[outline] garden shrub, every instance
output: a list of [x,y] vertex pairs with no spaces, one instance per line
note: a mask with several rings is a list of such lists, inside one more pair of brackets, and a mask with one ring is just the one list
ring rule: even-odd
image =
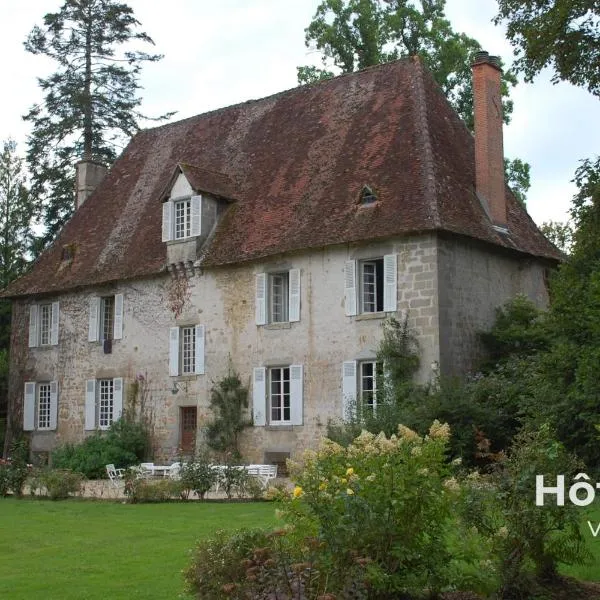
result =
[[144,503],[165,502],[174,499],[179,499],[182,495],[182,485],[180,481],[168,478],[152,479],[146,479],[138,478],[134,472],[125,473],[125,494],[131,503]]
[[246,470],[228,460],[219,472],[219,483],[226,495],[228,499],[232,499],[235,493],[240,497],[242,496],[247,485],[250,477]]
[[95,479],[106,477],[106,464],[114,464],[119,467],[126,467],[140,463],[145,459],[145,455],[148,445],[148,434],[143,424],[124,419],[120,419],[111,425],[110,429],[104,432],[100,431],[96,432],[78,444],[67,444],[59,448],[52,453],[52,465],[57,468],[69,470],[82,473],[86,478]]
[[196,493],[200,499],[204,499],[206,494],[217,482],[219,478],[219,474],[210,463],[210,459],[207,453],[199,451],[191,462],[182,462],[180,473],[180,480],[182,488],[182,497],[187,500],[192,492]]
[[84,479],[82,475],[68,470],[50,469],[38,471],[30,480],[30,492],[33,496],[37,492],[41,495],[49,497],[52,500],[66,499],[81,492],[81,487]]
[[9,451],[9,459],[4,465],[0,465],[0,495],[7,495],[10,490],[17,497],[22,495],[24,485],[30,474],[30,469],[27,460],[29,453],[27,442],[23,440],[17,440],[11,444]]

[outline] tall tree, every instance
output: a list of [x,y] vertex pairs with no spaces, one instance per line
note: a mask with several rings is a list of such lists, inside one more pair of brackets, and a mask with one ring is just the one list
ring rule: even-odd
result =
[[495,19],[496,23],[505,22],[507,26],[507,36],[514,47],[517,60],[514,66],[525,74],[526,80],[530,81],[547,66],[553,67],[555,71],[553,81],[565,80],[574,85],[587,88],[590,93],[600,97],[600,2],[594,0],[499,0],[499,12]]
[[[35,26],[25,42],[26,51],[51,57],[59,66],[49,77],[37,79],[44,95],[43,101],[33,106],[23,118],[32,124],[32,132],[28,139],[27,161],[32,175],[32,194],[43,202],[43,222],[46,228],[42,246],[53,238],[72,212],[74,203],[74,163],[83,158],[97,160],[106,164],[112,163],[124,141],[138,130],[140,120],[149,119],[140,112],[139,73],[144,63],[159,61],[163,56],[134,49],[137,44],[153,44],[152,38],[139,30],[140,23],[134,18],[131,7],[114,0],[66,0],[58,12],[45,14],[43,26]],[[159,120],[169,118],[170,114],[155,118]]]
[[[34,212],[33,203],[27,189],[22,159],[17,156],[15,141],[9,140],[3,143],[0,155],[0,289],[4,288],[24,271],[28,263],[28,253],[31,237],[30,225]],[[3,298],[0,302],[0,419],[5,416],[7,407],[6,396],[8,376],[8,352],[10,341],[11,303]]]
[[[454,30],[445,15],[446,0],[323,0],[317,9],[312,21],[305,30],[305,46],[322,53],[323,69],[313,66],[302,66],[297,68],[299,84],[308,83],[334,76],[333,68],[346,73],[406,56],[420,56],[431,72],[452,105],[471,131],[473,128],[473,100],[471,67],[475,54],[481,47],[478,41]],[[505,169],[507,180],[521,203],[525,205],[526,193],[530,186],[529,165],[520,159],[506,160]],[[502,83],[504,121],[509,124],[513,106],[508,90],[518,82],[511,70],[504,70]]]

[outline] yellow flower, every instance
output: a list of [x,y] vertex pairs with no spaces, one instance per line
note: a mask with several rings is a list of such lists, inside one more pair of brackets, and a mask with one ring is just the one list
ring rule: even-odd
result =
[[296,498],[300,497],[303,494],[303,490],[301,486],[295,486],[294,490],[293,491],[293,497]]
[[347,488],[346,491],[347,495],[354,495],[354,492],[351,488]]
[[341,484],[345,484],[347,483],[347,479],[345,478],[341,478],[340,480]]
[[354,474],[354,469],[351,467],[347,469],[346,474],[348,476],[350,476]]
[[324,481],[320,483],[319,488],[320,491],[323,491],[327,489],[327,482]]

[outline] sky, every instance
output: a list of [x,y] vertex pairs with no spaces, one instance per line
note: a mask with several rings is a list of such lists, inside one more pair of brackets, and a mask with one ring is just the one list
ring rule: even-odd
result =
[[[260,98],[296,86],[296,66],[319,63],[319,53],[305,47],[304,32],[316,10],[320,0],[168,0],[127,0],[144,31],[152,37],[163,60],[145,65],[141,78],[144,114],[155,115],[177,110],[176,120],[247,100]],[[567,219],[571,200],[576,190],[571,181],[580,160],[597,154],[600,135],[600,101],[584,90],[562,82],[556,85],[549,83],[552,73],[548,69],[531,84],[520,82],[511,94],[515,106],[511,124],[505,128],[505,155],[531,163],[532,186],[528,194],[527,209],[536,222]],[[23,42],[34,25],[41,24],[45,13],[58,11],[62,0],[0,0],[0,80],[4,83],[0,111],[0,143],[10,137],[17,141],[19,153],[24,154],[29,125],[20,118],[41,97],[36,78],[52,72],[52,60],[25,52]],[[446,13],[455,30],[476,38],[489,54],[500,55],[508,66],[512,61],[512,49],[505,38],[503,29],[490,22],[497,10],[496,0],[447,0]]]

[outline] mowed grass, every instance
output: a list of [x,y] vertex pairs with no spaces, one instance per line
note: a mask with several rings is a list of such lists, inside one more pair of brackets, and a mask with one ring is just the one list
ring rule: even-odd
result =
[[217,530],[247,527],[271,527],[275,525],[274,507],[273,503],[179,503],[135,505],[75,500],[56,502],[37,500],[17,500],[0,498],[0,599],[15,600],[113,600],[124,599],[165,600],[183,597],[183,578],[181,572],[189,563],[189,551],[199,539],[209,536]]

